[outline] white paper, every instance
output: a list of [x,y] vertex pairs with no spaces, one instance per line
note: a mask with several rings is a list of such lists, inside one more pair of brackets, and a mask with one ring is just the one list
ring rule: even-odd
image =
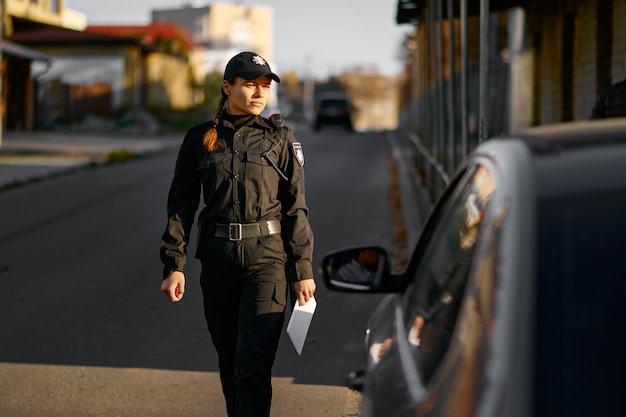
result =
[[301,306],[296,302],[287,326],[286,331],[297,354],[301,355],[308,330],[317,304],[315,298],[311,297],[305,305]]

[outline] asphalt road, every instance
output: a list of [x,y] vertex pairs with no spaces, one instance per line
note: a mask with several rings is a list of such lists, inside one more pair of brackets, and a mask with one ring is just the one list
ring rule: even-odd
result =
[[[187,268],[188,288],[182,303],[170,304],[159,290],[161,270],[158,254],[159,239],[165,224],[165,200],[176,154],[171,151],[127,163],[78,171],[0,193],[0,280],[3,290],[0,305],[0,416],[226,416],[217,373],[217,360],[203,319],[199,283],[199,264],[191,259]],[[327,129],[319,133],[297,132],[306,156],[306,182],[310,219],[316,237],[315,268],[325,252],[350,245],[370,243],[392,248],[392,216],[388,199],[390,179],[390,146],[383,133],[345,134],[342,130]],[[367,319],[382,296],[378,295],[354,295],[328,292],[319,279],[316,297],[318,306],[302,356],[296,356],[285,334],[282,338],[275,367],[273,417],[357,416],[359,396],[345,387],[346,375],[363,364],[362,342]]]

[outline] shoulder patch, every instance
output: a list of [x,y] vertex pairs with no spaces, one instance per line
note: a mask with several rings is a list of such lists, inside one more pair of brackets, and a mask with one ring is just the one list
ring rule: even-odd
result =
[[298,142],[294,142],[290,145],[292,145],[292,150],[294,154],[294,156],[300,166],[304,166],[305,160],[304,161],[304,156],[301,144]]

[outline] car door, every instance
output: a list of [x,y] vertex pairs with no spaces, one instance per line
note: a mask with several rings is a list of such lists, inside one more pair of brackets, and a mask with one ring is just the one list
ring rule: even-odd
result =
[[[393,319],[391,336],[378,334],[375,328],[371,328],[369,347],[370,368],[364,388],[364,411],[366,416],[412,416],[429,413],[437,410],[441,392],[434,396],[431,381],[442,367],[457,327],[457,321],[471,273],[478,266],[485,268],[481,261],[494,258],[481,248],[489,240],[493,245],[493,236],[485,226],[492,216],[490,211],[496,186],[495,168],[488,159],[479,158],[468,165],[449,185],[427,221],[406,273],[406,289],[392,301],[387,301],[385,317]],[[379,316],[375,321],[382,321]]]

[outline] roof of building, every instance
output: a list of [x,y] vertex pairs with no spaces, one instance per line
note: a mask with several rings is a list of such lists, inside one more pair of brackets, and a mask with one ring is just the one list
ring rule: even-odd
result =
[[38,51],[10,41],[4,39],[0,39],[0,49],[3,53],[17,58],[29,60],[34,61],[49,61],[50,57]]
[[[431,10],[437,6],[433,0],[398,0],[397,4],[396,19],[396,23],[400,24],[407,23],[415,24],[420,20],[424,18],[430,7]],[[491,0],[489,7],[490,11],[500,11],[527,4],[530,0]],[[480,13],[481,3],[479,0],[467,0],[467,11],[469,15],[476,15]],[[441,1],[441,11],[443,19],[446,19],[448,14],[447,9],[447,2]],[[457,18],[460,14],[460,2],[454,2],[452,12]]]
[[98,33],[79,31],[51,26],[45,26],[40,28],[15,33],[9,38],[14,42],[18,42],[24,44],[65,44],[69,43],[76,44],[139,44],[136,39],[125,38]]
[[160,40],[171,40],[180,39],[183,43],[186,49],[189,50],[199,45],[194,39],[189,31],[184,27],[175,22],[167,21],[160,21],[145,25],[123,25],[117,26],[91,25],[86,28],[87,32],[96,34],[100,34],[119,37],[133,37],[141,40],[141,42],[150,45],[155,45]]

